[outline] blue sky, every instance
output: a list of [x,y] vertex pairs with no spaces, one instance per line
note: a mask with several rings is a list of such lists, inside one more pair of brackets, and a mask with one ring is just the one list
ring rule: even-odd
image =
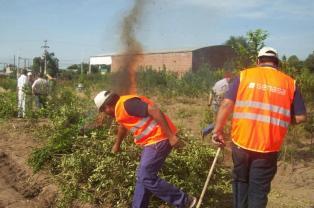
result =
[[[250,30],[254,30],[258,28],[268,31],[269,35],[266,44],[277,49],[280,55],[284,54],[289,56],[294,54],[303,59],[314,51],[314,0],[308,0],[209,0],[146,0],[146,2],[140,23],[136,26],[136,35],[142,44],[145,51],[169,51],[190,49],[224,43],[231,35],[236,36],[244,35]],[[120,38],[121,24],[123,18],[133,5],[133,0],[32,0],[0,0],[0,62],[13,63],[13,55],[29,58],[42,55],[43,40],[48,40],[49,51],[54,52],[62,67],[83,61],[87,62],[90,55],[119,53],[122,49]]]

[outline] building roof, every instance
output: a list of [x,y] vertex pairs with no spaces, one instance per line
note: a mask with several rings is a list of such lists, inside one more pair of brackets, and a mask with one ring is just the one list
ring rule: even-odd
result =
[[[207,46],[199,48],[188,48],[186,49],[170,50],[171,51],[167,50],[155,51],[145,52],[145,51],[141,53],[133,54],[136,55],[142,55],[157,54],[161,54],[178,53],[184,53],[191,52],[199,50],[208,48],[221,47],[228,47],[230,46],[222,45],[215,45],[211,46]],[[90,57],[100,57],[115,56],[119,56],[126,55],[121,52],[122,53],[105,53],[96,55]]]

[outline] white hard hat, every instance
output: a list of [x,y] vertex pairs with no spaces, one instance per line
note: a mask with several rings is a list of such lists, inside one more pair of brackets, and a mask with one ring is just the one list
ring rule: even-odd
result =
[[33,74],[30,72],[28,72],[27,75],[30,76]]
[[258,54],[258,57],[266,56],[269,57],[274,57],[278,58],[278,55],[277,50],[273,49],[275,48],[269,47],[264,47],[261,49],[260,50]]
[[102,91],[100,92],[95,96],[94,101],[98,109],[99,111],[100,109],[105,102],[106,101],[107,101],[111,94],[111,92],[109,91]]

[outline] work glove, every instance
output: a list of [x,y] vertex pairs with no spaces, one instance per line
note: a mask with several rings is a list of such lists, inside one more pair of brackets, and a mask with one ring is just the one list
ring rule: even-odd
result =
[[214,133],[213,132],[212,138],[212,142],[217,146],[223,148],[225,145],[225,143],[222,133],[218,132]]

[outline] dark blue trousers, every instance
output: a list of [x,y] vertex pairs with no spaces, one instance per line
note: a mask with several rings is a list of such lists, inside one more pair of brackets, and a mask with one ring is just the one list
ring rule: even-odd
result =
[[202,133],[204,137],[205,136],[212,132],[213,128],[214,130],[215,125],[216,124],[213,123],[209,124],[206,128],[202,129]]
[[232,155],[234,167],[233,170],[233,188],[234,208],[265,208],[267,204],[268,198],[268,193],[270,192],[271,182],[275,175],[277,170],[277,158],[278,154],[277,152],[271,153],[260,153],[246,150],[237,146],[233,143],[232,150]]
[[139,166],[137,172],[137,179],[133,201],[132,208],[147,208],[149,203],[150,196],[152,194],[164,201],[178,208],[183,208],[187,202],[187,196],[184,192],[162,179],[157,176],[158,172],[161,168],[166,158],[171,151],[171,147],[168,140],[164,140],[155,144],[147,146],[143,149]]

